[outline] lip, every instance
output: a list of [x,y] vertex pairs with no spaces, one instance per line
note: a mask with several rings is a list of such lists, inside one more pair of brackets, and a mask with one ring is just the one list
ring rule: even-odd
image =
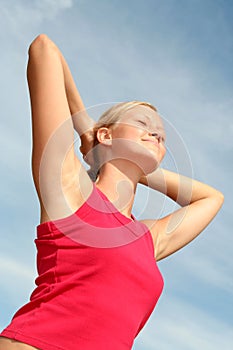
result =
[[143,139],[143,141],[145,141],[149,142],[153,144],[157,147],[159,147],[158,142],[153,140],[147,139]]

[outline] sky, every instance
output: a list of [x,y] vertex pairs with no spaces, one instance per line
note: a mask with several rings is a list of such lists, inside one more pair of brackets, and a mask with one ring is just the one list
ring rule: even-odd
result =
[[[164,121],[168,136],[167,143],[168,151],[162,166],[209,184],[223,192],[225,199],[223,207],[217,216],[198,238],[183,249],[158,263],[165,281],[164,291],[150,319],[135,341],[133,350],[192,350],[203,349],[208,350],[231,349],[233,342],[233,311],[232,209],[233,91],[233,21],[233,2],[225,0],[150,0],[140,1],[44,0],[24,1],[2,0],[0,4],[1,77],[0,81],[1,101],[1,125],[0,134],[1,156],[1,224],[0,247],[0,329],[4,328],[10,321],[15,311],[27,301],[33,289],[36,275],[36,253],[34,241],[39,220],[39,206],[31,175],[31,125],[29,99],[26,81],[27,50],[33,39],[40,33],[46,33],[61,49],[70,67],[85,105],[90,111],[90,115],[95,118],[112,103],[137,99],[144,100],[156,105]],[[139,218],[151,218],[161,216],[173,209],[176,205],[159,194],[139,187],[133,213]]]

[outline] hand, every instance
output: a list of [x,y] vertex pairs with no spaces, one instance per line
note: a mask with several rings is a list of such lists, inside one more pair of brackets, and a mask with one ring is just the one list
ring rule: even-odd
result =
[[88,163],[91,167],[94,163],[93,155],[92,151],[94,139],[94,131],[95,130],[91,129],[81,135],[80,137],[81,141],[80,152],[81,152],[86,163]]

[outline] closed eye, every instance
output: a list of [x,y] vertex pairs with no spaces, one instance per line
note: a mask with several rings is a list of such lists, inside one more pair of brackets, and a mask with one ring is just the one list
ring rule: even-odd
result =
[[145,126],[147,126],[147,123],[146,122],[142,120],[140,120],[136,121]]

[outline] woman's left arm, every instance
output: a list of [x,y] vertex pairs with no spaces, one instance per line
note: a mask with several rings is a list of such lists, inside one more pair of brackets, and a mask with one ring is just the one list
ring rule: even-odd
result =
[[220,209],[225,198],[221,192],[206,184],[167,170],[160,168],[154,172],[141,178],[140,183],[145,185],[164,194],[176,202],[182,207],[167,216],[157,220],[142,220],[150,229],[154,241],[155,249],[155,254],[156,260],[160,260],[170,255],[186,245],[199,235],[211,221]]

